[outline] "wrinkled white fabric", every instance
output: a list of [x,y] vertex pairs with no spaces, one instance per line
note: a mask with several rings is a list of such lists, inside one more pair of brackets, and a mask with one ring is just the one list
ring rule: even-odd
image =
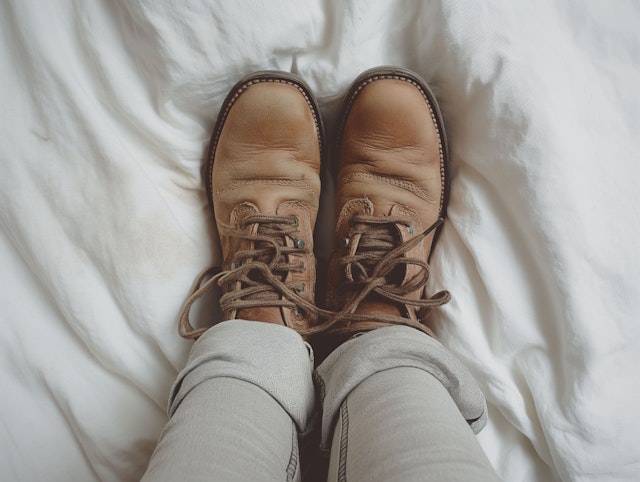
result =
[[[498,473],[506,480],[633,480],[640,477],[640,422],[634,413],[640,404],[640,293],[640,198],[640,95],[640,5],[631,1],[514,2],[506,0],[375,1],[125,1],[49,2],[10,0],[0,3],[0,256],[2,287],[0,291],[0,383],[4,390],[0,412],[0,480],[138,480],[166,418],[164,409],[172,380],[184,364],[191,344],[176,337],[176,316],[197,271],[216,258],[214,234],[199,173],[210,133],[226,91],[243,75],[259,69],[282,69],[303,75],[319,98],[331,133],[339,100],[357,73],[382,63],[415,69],[434,87],[446,119],[452,150],[452,189],[448,220],[433,258],[433,291],[446,286],[454,300],[432,317],[441,341],[463,359],[486,393],[490,422],[479,438]],[[331,230],[320,230],[320,253],[326,257]]]

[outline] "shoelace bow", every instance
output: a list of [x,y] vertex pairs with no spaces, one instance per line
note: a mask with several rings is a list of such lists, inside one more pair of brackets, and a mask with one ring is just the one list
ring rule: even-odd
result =
[[[408,325],[430,334],[430,330],[424,323],[432,308],[443,305],[451,299],[449,291],[440,291],[430,298],[413,299],[408,297],[412,292],[423,291],[429,279],[430,269],[426,261],[404,256],[407,252],[419,244],[433,231],[445,221],[441,218],[423,232],[404,242],[400,243],[393,234],[394,224],[409,225],[405,219],[397,217],[383,217],[367,215],[358,215],[353,218],[353,227],[345,241],[346,247],[357,242],[357,248],[355,253],[342,256],[339,261],[340,266],[344,267],[346,278],[345,286],[341,287],[353,293],[351,298],[339,313],[335,315],[321,326],[322,330],[334,333],[348,333],[352,331],[350,325],[357,321]],[[407,318],[378,313],[357,314],[353,312],[364,299],[373,293],[390,301],[419,307],[418,321]],[[408,281],[399,283],[392,279],[403,265],[407,268],[411,265],[419,266],[419,272]]]
[[[222,311],[230,311],[256,307],[271,307],[280,306],[315,314],[320,314],[321,310],[300,295],[305,287],[300,283],[284,282],[289,272],[301,272],[305,270],[304,262],[288,262],[288,254],[308,254],[309,252],[303,241],[294,236],[298,223],[296,216],[277,216],[255,215],[246,217],[241,223],[241,231],[228,233],[232,236],[245,239],[253,242],[254,248],[237,252],[233,258],[230,270],[221,271],[219,267],[211,267],[204,270],[197,278],[179,317],[179,334],[186,338],[198,338],[207,328],[195,328],[190,324],[189,313],[192,305],[206,293],[217,285],[223,288],[223,294],[219,301]],[[258,224],[256,234],[248,234],[242,231],[252,224]],[[285,238],[292,238],[294,246],[286,246]],[[232,289],[239,282],[241,289]]]

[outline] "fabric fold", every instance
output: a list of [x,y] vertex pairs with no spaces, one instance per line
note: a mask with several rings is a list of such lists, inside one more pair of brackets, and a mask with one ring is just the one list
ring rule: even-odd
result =
[[464,418],[475,433],[480,432],[487,422],[487,410],[485,398],[474,378],[465,366],[448,350],[439,342],[426,334],[405,326],[393,326],[381,328],[355,337],[338,347],[315,371],[314,376],[322,406],[322,449],[327,450],[330,445],[334,427],[342,404],[352,390],[367,378],[378,372],[400,367],[413,367],[426,371],[439,380],[451,396]]
[[291,417],[301,434],[307,431],[314,411],[315,401],[314,385],[312,380],[313,356],[311,349],[294,330],[281,325],[243,320],[230,320],[218,324],[209,329],[194,344],[185,367],[179,374],[171,389],[168,407],[168,416],[173,416],[183,399],[197,386],[205,380],[222,377],[240,379],[258,386],[276,400]]

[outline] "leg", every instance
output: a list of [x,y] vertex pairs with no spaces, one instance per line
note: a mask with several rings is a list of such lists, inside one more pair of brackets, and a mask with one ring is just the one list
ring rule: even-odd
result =
[[431,310],[451,299],[447,290],[428,297],[426,287],[431,272],[427,263],[445,217],[449,192],[448,153],[443,121],[434,98],[423,80],[410,71],[392,68],[377,68],[365,73],[354,82],[345,99],[339,138],[336,207],[336,243],[328,272],[327,305],[337,313],[318,329],[320,335],[316,337],[317,353],[331,353],[315,372],[322,396],[322,439],[324,449],[331,447],[330,480],[496,480],[495,474],[470,430],[481,430],[486,418],[485,399],[468,371],[434,337],[426,323]]
[[375,374],[358,386],[343,402],[331,449],[330,476],[332,480],[371,480],[471,481],[494,481],[498,478],[477,441],[473,432],[463,418],[453,400],[438,380],[428,373],[416,368],[400,367]]
[[329,480],[499,480],[474,437],[473,431],[482,428],[486,418],[484,399],[474,380],[464,366],[433,338],[407,327],[387,327],[350,340],[333,352],[317,370],[316,375],[323,399],[322,430],[323,448],[330,449]]
[[[146,475],[145,480],[299,480],[297,434],[306,430],[315,399],[311,377],[312,361],[300,335],[315,323],[315,260],[313,252],[313,232],[318,210],[323,135],[318,106],[305,83],[294,75],[278,72],[263,72],[248,76],[235,85],[224,101],[212,136],[206,168],[205,187],[216,225],[222,254],[222,266],[218,269],[207,269],[198,278],[180,316],[179,333],[186,338],[197,339],[187,365],[173,388],[169,411],[171,419],[163,433]],[[194,328],[189,319],[190,306],[217,284],[221,289],[220,306],[225,322],[210,328]]]
[[261,389],[249,383],[231,377],[206,380],[194,389],[169,421],[161,437],[150,464],[144,481],[206,480],[245,481],[265,477],[271,480],[297,480],[298,470],[297,436],[295,427],[289,416],[276,401]]
[[171,417],[162,434],[143,481],[207,480],[243,481],[250,480],[299,480],[298,433],[307,430],[315,398],[311,376],[312,363],[307,348],[299,335],[290,329],[272,324],[235,320],[220,324],[209,330],[195,344],[186,369],[180,374],[172,392],[169,410]]

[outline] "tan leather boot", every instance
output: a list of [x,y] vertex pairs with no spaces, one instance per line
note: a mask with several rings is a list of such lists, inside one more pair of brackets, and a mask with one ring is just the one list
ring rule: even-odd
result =
[[451,297],[445,290],[430,298],[424,290],[429,277],[428,260],[439,229],[445,217],[448,195],[448,153],[443,123],[436,101],[423,80],[408,70],[383,67],[367,71],[356,80],[346,95],[339,138],[336,213],[336,244],[329,268],[327,292],[327,308],[340,313],[325,324],[323,337],[345,338],[355,333],[395,324],[408,325],[431,334],[424,322],[433,307],[446,303]]
[[196,339],[206,328],[195,330],[188,321],[190,305],[216,282],[222,289],[220,303],[225,319],[245,319],[283,324],[303,332],[315,323],[314,298],[316,267],[313,252],[313,232],[318,210],[320,190],[320,171],[323,133],[318,105],[304,82],[296,76],[280,72],[259,72],[240,81],[231,91],[224,102],[212,137],[205,179],[206,189],[215,218],[222,254],[222,271],[204,283],[212,271],[204,272],[197,281],[181,316],[180,335]]

